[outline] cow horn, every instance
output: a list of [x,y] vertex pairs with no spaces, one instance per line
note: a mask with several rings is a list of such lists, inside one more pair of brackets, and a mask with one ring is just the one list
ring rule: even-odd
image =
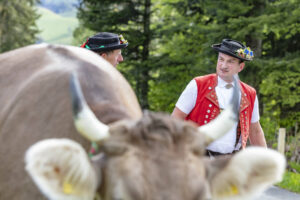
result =
[[235,85],[233,94],[231,100],[230,104],[218,117],[207,124],[199,127],[198,130],[200,132],[206,136],[206,145],[207,145],[221,137],[227,133],[234,125],[238,120],[239,118],[239,90],[240,92],[239,80],[238,75],[234,75],[234,83]]
[[109,127],[103,123],[99,121],[95,115],[91,110],[87,104],[84,98],[80,85],[78,78],[76,73],[73,72],[70,81],[70,88],[73,114],[74,124],[78,132],[86,138],[91,141],[97,142],[107,138],[109,137]]

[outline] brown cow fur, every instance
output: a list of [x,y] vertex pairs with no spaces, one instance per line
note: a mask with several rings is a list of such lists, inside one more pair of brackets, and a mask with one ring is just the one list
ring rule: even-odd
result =
[[158,200],[169,199],[175,200],[186,199],[202,199],[205,195],[205,169],[203,164],[204,152],[205,148],[204,143],[204,138],[199,137],[199,133],[195,127],[186,122],[160,114],[150,113],[146,113],[142,119],[136,122],[128,121],[124,121],[113,124],[110,128],[111,137],[102,144],[104,152],[107,158],[106,166],[103,167],[103,179],[99,191],[105,199],[117,199],[119,195],[111,191],[116,190],[119,180],[125,184],[121,186],[132,199]]
[[27,174],[24,170],[24,154],[28,147],[40,140],[48,138],[69,138],[78,142],[87,150],[91,144],[88,141],[78,134],[74,127],[73,123],[69,90],[69,84],[70,74],[76,70],[87,102],[95,113],[98,118],[105,123],[109,123],[127,118],[132,119],[137,119],[141,117],[142,113],[134,93],[127,82],[119,72],[105,61],[99,56],[87,50],[75,47],[56,46],[41,44],[43,45],[34,45],[8,52],[0,55],[0,134],[0,199],[18,200],[23,199],[44,199]]

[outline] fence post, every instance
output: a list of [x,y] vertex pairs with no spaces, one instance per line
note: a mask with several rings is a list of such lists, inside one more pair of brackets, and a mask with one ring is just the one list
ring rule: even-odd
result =
[[285,143],[286,129],[284,128],[279,128],[278,141],[278,151],[284,155],[285,151]]

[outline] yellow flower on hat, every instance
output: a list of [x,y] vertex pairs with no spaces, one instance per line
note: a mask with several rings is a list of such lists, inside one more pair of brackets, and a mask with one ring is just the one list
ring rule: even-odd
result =
[[127,44],[129,42],[126,40],[125,39],[123,36],[124,35],[119,35],[120,44]]
[[252,60],[254,56],[253,51],[249,48],[251,47],[247,47],[245,48],[241,48],[237,50],[236,49],[236,54],[240,57],[245,58],[249,60]]

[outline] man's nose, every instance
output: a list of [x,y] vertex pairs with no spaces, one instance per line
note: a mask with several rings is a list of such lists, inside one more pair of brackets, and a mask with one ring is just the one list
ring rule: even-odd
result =
[[118,57],[118,62],[122,62],[123,61],[123,57],[124,56],[120,55]]
[[222,62],[220,65],[221,68],[227,68],[228,64],[227,62]]

